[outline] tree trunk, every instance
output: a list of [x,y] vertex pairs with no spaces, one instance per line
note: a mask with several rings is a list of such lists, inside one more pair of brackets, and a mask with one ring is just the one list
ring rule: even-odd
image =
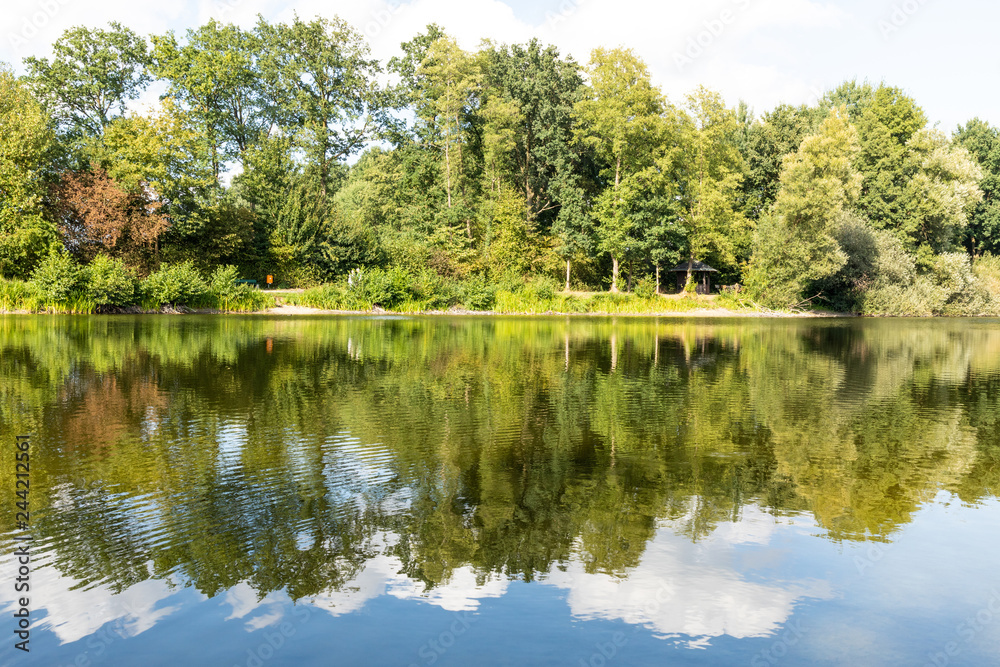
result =
[[571,260],[567,257],[566,264],[566,278],[565,291],[570,292],[570,280],[571,264]]
[[449,209],[452,207],[451,186],[450,154],[449,145],[450,147],[450,143],[446,138],[445,143],[446,167],[446,181],[447,205]]
[[686,278],[685,284],[685,288],[691,283],[693,274],[693,269],[694,257],[692,253],[689,257],[689,262],[688,262]]
[[661,284],[660,283],[660,266],[658,263],[656,266],[656,288],[655,292],[658,296],[661,292],[660,291]]
[[612,284],[609,292],[615,293],[619,292],[618,287],[619,263],[617,258],[613,256],[612,259],[613,263],[613,267]]

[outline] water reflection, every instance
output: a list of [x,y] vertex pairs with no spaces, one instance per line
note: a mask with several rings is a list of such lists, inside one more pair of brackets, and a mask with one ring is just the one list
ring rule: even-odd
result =
[[[838,543],[887,543],[944,489],[968,505],[995,498],[1000,480],[1000,325],[987,321],[753,321],[675,322],[633,319],[89,318],[1,317],[0,324],[0,437],[34,433],[33,492],[37,541],[46,558],[46,623],[63,643],[76,641],[119,619],[134,637],[178,610],[173,586],[192,586],[199,599],[220,598],[231,608],[226,619],[256,630],[277,623],[297,601],[342,617],[385,595],[453,611],[472,611],[507,594],[512,581],[534,582],[561,592],[575,618],[625,621],[686,646],[702,646],[711,637],[754,638],[773,634],[805,600],[829,600],[837,593],[821,575],[780,576],[782,553],[770,543],[776,531],[795,529]],[[2,525],[13,525],[13,506],[0,507]],[[10,479],[14,462],[3,456],[0,470]]]

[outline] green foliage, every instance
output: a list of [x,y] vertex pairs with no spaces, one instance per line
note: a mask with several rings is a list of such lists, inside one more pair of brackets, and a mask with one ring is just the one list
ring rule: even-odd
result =
[[157,306],[167,305],[172,306],[186,306],[191,307],[203,304],[206,296],[209,292],[209,288],[202,275],[191,261],[181,263],[165,265],[145,279],[142,284],[142,290],[146,298]]
[[[656,88],[646,64],[627,48],[593,50],[587,69],[536,40],[512,45],[489,43],[467,53],[436,24],[412,38],[387,65],[399,84],[387,90],[380,82],[383,70],[359,32],[339,17],[258,23],[250,30],[212,20],[183,34],[153,35],[151,51],[142,37],[114,22],[108,29],[73,28],[55,42],[51,58],[27,58],[24,81],[0,70],[0,276],[26,278],[56,242],[84,260],[82,222],[67,206],[65,190],[85,188],[68,177],[96,163],[125,192],[142,194],[132,212],[163,223],[131,260],[113,238],[103,252],[122,257],[142,275],[152,267],[190,263],[204,275],[229,264],[248,279],[276,275],[279,284],[305,287],[334,282],[317,300],[352,309],[386,308],[412,311],[492,307],[499,298],[587,311],[581,301],[534,293],[535,278],[559,276],[563,288],[618,290],[622,269],[648,301],[648,278],[688,257],[704,260],[721,270],[720,281],[747,286],[732,298],[776,309],[812,303],[861,312],[891,312],[891,298],[904,299],[900,312],[988,312],[974,264],[963,265],[953,254],[963,245],[974,258],[1000,248],[1000,131],[975,118],[950,137],[929,128],[922,109],[898,88],[851,81],[829,91],[814,106],[780,106],[756,119],[744,102],[730,109],[721,95],[698,87],[677,107]],[[265,303],[257,292],[181,294],[162,273],[142,295],[142,305],[196,302],[237,311]],[[125,116],[125,110],[156,77],[166,90],[157,109]],[[130,303],[126,286],[109,284],[86,296],[102,309]],[[92,269],[112,280],[115,271],[101,259]],[[360,285],[347,282],[357,269]]]
[[264,310],[274,305],[274,299],[260,290],[246,283],[236,283],[239,278],[239,270],[234,266],[218,266],[210,276],[208,282],[208,291],[215,300],[217,308],[225,312],[252,312]]
[[58,241],[55,227],[44,213],[42,204],[46,193],[44,177],[54,139],[48,116],[26,87],[8,71],[0,67],[0,276],[26,278],[53,243]]
[[137,298],[138,280],[134,273],[127,268],[121,259],[113,259],[103,254],[97,256],[89,265],[87,271],[88,276],[86,288],[88,296],[93,300],[98,307],[125,307],[135,305]]
[[655,281],[647,277],[644,277],[637,282],[633,290],[634,294],[639,297],[645,299],[652,299],[656,294],[656,285]]
[[73,137],[100,136],[111,120],[124,113],[127,103],[139,97],[151,79],[146,69],[149,60],[146,41],[132,30],[112,21],[109,30],[93,29],[80,26],[68,30],[52,45],[54,55],[51,61],[44,58],[29,57],[24,60],[29,80],[37,95],[55,115],[62,128]]
[[86,272],[65,249],[53,246],[48,254],[39,264],[31,275],[31,281],[38,292],[47,303],[56,304],[66,302],[85,286],[87,281]]
[[822,125],[818,133],[804,140],[797,153],[785,159],[781,179],[781,188],[775,202],[774,213],[761,220],[755,233],[754,252],[746,278],[748,298],[768,307],[783,308],[795,306],[812,296],[803,294],[809,283],[831,277],[842,267],[847,259],[832,235],[837,224],[857,198],[862,176],[852,167],[852,159],[857,147],[857,135],[844,109],[832,111]]

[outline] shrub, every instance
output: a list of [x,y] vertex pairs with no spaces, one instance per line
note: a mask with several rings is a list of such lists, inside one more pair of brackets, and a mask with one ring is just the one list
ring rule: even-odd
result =
[[462,285],[460,298],[463,305],[466,309],[476,311],[487,311],[493,308],[496,300],[497,286],[489,281],[482,275],[476,275],[465,281]]
[[262,310],[272,306],[274,302],[273,297],[246,283],[237,283],[239,272],[235,266],[218,266],[209,278],[209,290],[216,303],[217,308],[224,311],[235,312],[252,312]]
[[199,271],[190,260],[182,263],[165,266],[146,278],[143,284],[143,291],[152,302],[158,305],[183,305],[190,306],[195,305],[202,301],[209,292],[209,288]]
[[634,294],[639,297],[645,299],[650,299],[656,296],[656,285],[655,281],[647,277],[646,277],[639,280],[634,287]]
[[351,271],[348,277],[348,292],[355,300],[369,308],[376,306],[389,309],[407,299],[410,294],[409,285],[410,281],[406,270],[396,267],[386,270],[379,268],[363,269],[359,268]]
[[40,296],[45,302],[53,304],[65,302],[85,285],[86,272],[66,250],[54,247],[46,257],[41,261],[32,274],[31,282],[37,290]]
[[97,306],[126,307],[132,305],[136,302],[138,281],[135,275],[126,267],[121,259],[113,259],[105,255],[98,255],[91,263],[88,268],[89,278],[87,284],[87,295]]

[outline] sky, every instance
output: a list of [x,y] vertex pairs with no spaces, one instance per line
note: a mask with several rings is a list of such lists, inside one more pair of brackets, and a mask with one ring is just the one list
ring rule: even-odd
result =
[[683,104],[685,95],[700,84],[719,91],[731,105],[744,99],[758,115],[781,103],[813,103],[824,91],[852,78],[901,87],[923,107],[932,125],[949,132],[975,116],[1000,126],[1000,90],[991,79],[1000,64],[1000,52],[993,47],[995,26],[1000,24],[1000,4],[965,0],[847,0],[833,3],[809,0],[704,0],[699,2],[620,0],[366,0],[176,0],[150,3],[133,0],[24,0],[8,3],[0,17],[0,59],[22,73],[21,60],[28,55],[49,56],[52,43],[70,26],[102,27],[114,19],[143,34],[159,34],[171,30],[180,34],[213,18],[251,28],[259,14],[269,21],[339,15],[366,35],[374,55],[384,61],[400,52],[398,47],[433,21],[444,27],[465,49],[476,49],[483,38],[513,44],[536,37],[585,64],[593,47],[630,47],[649,65],[653,80],[674,104]]

